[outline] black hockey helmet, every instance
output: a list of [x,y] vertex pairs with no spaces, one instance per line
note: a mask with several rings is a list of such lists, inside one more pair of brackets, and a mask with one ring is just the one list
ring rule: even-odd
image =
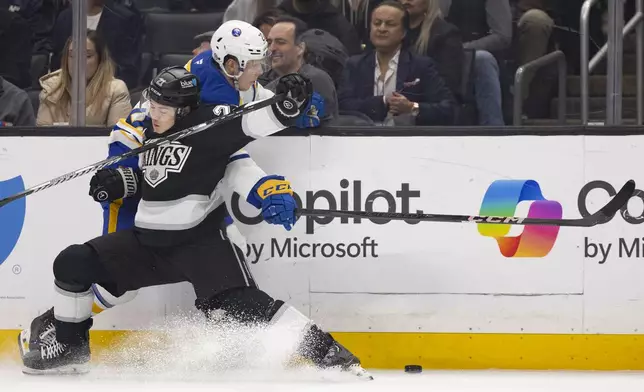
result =
[[157,103],[181,109],[187,107],[195,109],[199,106],[200,100],[200,82],[197,76],[191,73],[181,66],[173,66],[161,70],[151,82],[149,88],[145,90],[144,97]]

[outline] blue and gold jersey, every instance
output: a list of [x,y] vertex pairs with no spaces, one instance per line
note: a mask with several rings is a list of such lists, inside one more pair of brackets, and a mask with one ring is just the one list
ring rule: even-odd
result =
[[[121,155],[131,150],[142,146],[144,138],[144,123],[147,117],[147,108],[142,107],[133,109],[126,119],[121,119],[113,128],[109,138],[108,147],[108,157]],[[110,202],[101,203],[104,211],[103,234],[111,233],[133,227],[138,204],[141,198],[137,196],[121,199]],[[128,167],[135,169],[139,168],[139,157],[131,157],[114,164],[107,168]]]

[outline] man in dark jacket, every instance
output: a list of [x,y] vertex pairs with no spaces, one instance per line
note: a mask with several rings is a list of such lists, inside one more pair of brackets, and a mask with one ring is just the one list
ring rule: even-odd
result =
[[361,53],[361,46],[359,37],[357,32],[348,20],[341,14],[339,10],[330,3],[329,0],[284,0],[278,8],[289,14],[302,20],[312,29],[319,29],[324,30],[335,36],[344,44],[350,55]]
[[7,126],[35,126],[35,118],[34,111],[27,93],[0,77],[0,127]]
[[[504,120],[502,105],[501,69],[498,59],[502,60],[506,58],[512,41],[512,15],[509,0],[441,0],[441,7],[444,12],[447,10],[446,20],[458,27],[461,32],[465,49],[475,49],[475,58],[473,71],[474,89],[479,117],[479,124],[487,126],[504,126]],[[506,87],[506,92],[510,91]]]
[[0,7],[0,76],[3,77],[13,84],[21,88],[26,88],[30,86],[30,64],[33,44],[31,39],[32,35],[28,23],[18,13],[9,11],[9,8]]
[[453,95],[440,76],[434,63],[430,58],[416,55],[401,47],[409,24],[409,17],[401,3],[393,1],[385,1],[374,9],[371,16],[370,40],[375,49],[350,58],[345,68],[344,82],[339,94],[340,110],[360,112],[385,125],[449,125],[454,121],[455,101]]
[[51,36],[57,18],[60,13],[68,5],[66,0],[0,0],[0,7],[17,13],[26,20],[32,33],[33,53],[38,53],[49,54],[52,50],[52,43]]
[[[105,40],[113,60],[117,67],[116,76],[125,82],[129,89],[137,87],[144,29],[141,15],[133,9],[118,4],[111,0],[91,0],[88,9],[88,29],[95,29]],[[60,68],[61,55],[65,44],[72,32],[72,8],[70,7],[61,13],[54,29],[53,42],[53,55],[51,63],[51,69],[56,70]],[[98,17],[97,26],[93,28],[93,19]]]
[[306,45],[302,38],[307,29],[307,25],[302,21],[292,16],[282,16],[277,18],[266,39],[269,45],[271,64],[271,69],[265,73],[258,79],[266,89],[274,92],[280,77],[287,74],[296,73],[303,75],[310,80],[315,91],[321,95],[324,99],[325,114],[322,120],[330,120],[338,117],[338,99],[333,79],[323,70],[304,62],[304,57],[306,50]]
[[498,56],[510,47],[512,39],[512,15],[509,0],[442,0],[442,7],[448,10],[446,20],[458,27],[461,32],[465,48],[470,48],[478,50],[485,50]]

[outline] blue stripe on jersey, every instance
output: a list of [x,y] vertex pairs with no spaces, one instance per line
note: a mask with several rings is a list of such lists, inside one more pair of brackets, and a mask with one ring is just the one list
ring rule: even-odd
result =
[[241,159],[250,158],[250,155],[248,154],[241,154],[233,156],[229,159],[229,163]]
[[92,290],[95,296],[103,306],[104,306],[108,309],[113,307],[113,305],[106,301],[100,293],[101,292],[97,289],[96,289],[94,285],[92,285]]

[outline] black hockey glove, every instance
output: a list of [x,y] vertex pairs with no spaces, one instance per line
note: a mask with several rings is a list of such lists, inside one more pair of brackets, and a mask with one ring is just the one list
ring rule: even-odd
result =
[[138,192],[139,177],[136,171],[131,168],[125,167],[120,167],[116,169],[103,169],[98,171],[92,178],[90,182],[90,189],[89,194],[96,202],[109,202],[134,195]]
[[302,75],[293,73],[281,77],[278,81],[275,92],[277,95],[282,94],[287,95],[284,100],[273,105],[273,110],[281,122],[285,125],[294,125],[296,120],[304,111],[308,106],[313,93],[313,87],[311,81]]

